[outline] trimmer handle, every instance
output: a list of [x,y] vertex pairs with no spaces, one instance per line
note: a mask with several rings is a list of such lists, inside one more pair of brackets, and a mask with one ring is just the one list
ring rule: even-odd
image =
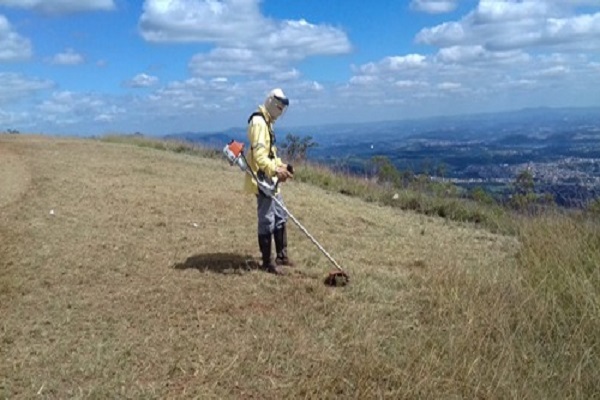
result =
[[266,196],[270,197],[274,196],[277,192],[279,181],[274,182],[276,183],[269,184],[266,179],[261,179],[253,173],[251,169],[249,167],[248,170],[257,182],[259,188]]
[[[223,148],[223,154],[231,166],[236,165],[243,171],[249,173],[256,181],[260,191],[270,198],[277,193],[278,183],[270,184],[264,179],[259,179],[249,167],[243,151],[244,147],[243,143],[232,140]],[[288,172],[291,166],[288,165]]]

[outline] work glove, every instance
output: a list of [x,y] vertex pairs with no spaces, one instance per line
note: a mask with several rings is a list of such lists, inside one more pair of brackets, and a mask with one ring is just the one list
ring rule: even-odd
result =
[[277,177],[279,182],[283,182],[287,181],[287,179],[293,178],[293,174],[289,172],[288,167],[288,165],[284,164],[281,165],[276,168],[276,175]]

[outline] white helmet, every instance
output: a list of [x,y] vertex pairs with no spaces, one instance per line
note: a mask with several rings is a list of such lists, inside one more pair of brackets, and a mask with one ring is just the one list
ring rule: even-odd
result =
[[264,103],[264,106],[273,121],[274,121],[278,118],[285,113],[286,110],[289,105],[289,101],[288,99],[280,88],[276,88],[271,91],[268,95]]

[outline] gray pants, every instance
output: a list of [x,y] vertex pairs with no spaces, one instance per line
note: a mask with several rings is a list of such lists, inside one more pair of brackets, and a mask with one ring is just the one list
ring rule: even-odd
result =
[[[269,197],[260,192],[257,196],[258,233],[260,235],[272,234],[276,229],[280,229],[287,221],[287,215],[283,209],[274,201]],[[283,199],[280,193],[279,193],[274,196],[283,204]]]

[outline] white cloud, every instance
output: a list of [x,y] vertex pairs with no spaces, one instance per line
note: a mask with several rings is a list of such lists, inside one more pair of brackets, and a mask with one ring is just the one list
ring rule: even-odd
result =
[[134,77],[130,80],[124,83],[125,87],[138,88],[144,88],[153,86],[157,84],[159,80],[158,77],[149,75],[144,73],[140,73]]
[[225,76],[246,75],[267,74],[276,72],[283,67],[282,62],[274,59],[267,62],[256,52],[247,48],[217,48],[207,53],[203,53],[193,56],[189,64],[189,68],[195,76]]
[[265,28],[261,23],[265,19],[260,15],[257,2],[250,0],[233,0],[229,1],[207,0],[173,0],[169,1],[159,0],[144,0],[143,13],[140,19],[139,26],[144,39],[154,42],[208,42],[222,44],[229,44],[238,42],[246,42],[251,38],[261,37],[265,32]]
[[42,121],[42,125],[46,124],[50,124],[58,126],[64,126],[82,123],[88,124],[93,121],[100,122],[106,122],[114,120],[119,115],[125,113],[125,108],[120,106],[114,100],[106,99],[98,94],[88,94],[69,91],[54,92],[49,99],[47,99],[37,106],[38,116]]
[[119,116],[126,113],[126,111],[124,108],[114,105],[107,105],[102,111],[102,112],[92,117],[95,122],[108,123],[113,122],[118,119]]
[[39,109],[45,113],[50,118],[54,119],[56,115],[74,115],[74,109],[88,109],[100,107],[102,103],[91,96],[80,95],[74,92],[68,91],[54,92],[51,97],[40,104]]
[[18,126],[21,130],[26,125],[28,121],[32,121],[30,115],[26,112],[19,112],[7,111],[0,109],[0,125],[5,129],[14,129],[13,126],[16,127]]
[[436,56],[437,60],[443,63],[457,63],[461,64],[490,63],[498,64],[503,63],[513,64],[519,62],[526,62],[530,59],[529,55],[521,50],[499,51],[490,51],[479,45],[473,45],[469,46],[453,46],[440,49]]
[[474,14],[474,21],[481,24],[498,22],[502,23],[510,21],[520,21],[547,17],[551,13],[553,6],[551,2],[540,0],[527,0],[519,2],[512,0],[481,0]]
[[280,80],[288,80],[298,78],[299,72],[294,69],[290,69],[289,64],[302,58],[302,54],[287,53],[289,51],[278,51],[271,48],[266,48],[259,50],[248,48],[228,48],[223,47],[214,49],[206,53],[195,54],[189,62],[189,70],[196,76],[247,76],[270,75],[272,79]]
[[399,80],[394,83],[396,87],[404,89],[423,88],[428,86],[428,83],[423,81],[405,80]]
[[60,65],[69,66],[82,64],[86,61],[83,56],[72,49],[66,49],[64,52],[58,53],[51,58],[49,62],[54,65]]
[[429,28],[422,29],[416,36],[417,42],[439,47],[466,46],[480,46],[490,51],[504,51],[529,48],[540,48],[558,46],[568,49],[594,46],[596,49],[600,48],[600,12],[576,15],[575,3],[552,0],[524,0],[519,2],[512,0],[481,0],[476,9],[458,21],[451,21]]
[[534,89],[538,86],[538,81],[534,79],[530,79],[522,78],[518,79],[506,78],[506,79],[494,82],[490,85],[499,93],[518,93],[519,90],[528,90],[530,91]]
[[278,73],[289,69],[291,63],[316,55],[331,55],[347,53],[351,48],[347,35],[339,29],[326,25],[315,25],[303,19],[278,21],[268,18],[260,13],[260,0],[174,0],[167,2],[160,0],[145,0],[139,26],[141,35],[145,40],[153,42],[188,42],[207,43],[217,46],[208,52],[195,55],[189,65],[191,71],[198,76],[224,75],[228,76]]
[[[354,73],[344,93],[348,100],[365,99],[363,103],[375,106],[379,98],[405,100],[402,110],[414,107],[414,112],[442,112],[447,109],[453,112],[472,112],[473,108],[480,110],[488,106],[490,110],[500,107],[508,108],[538,104],[588,104],[595,97],[593,88],[600,84],[600,75],[594,67],[598,65],[598,56],[587,52],[577,53],[539,52],[530,54],[520,49],[505,51],[490,51],[480,45],[443,47],[434,57],[426,56],[418,62],[414,68],[401,68],[409,58],[401,55],[386,58],[352,68]],[[404,60],[405,62],[394,62],[390,60]]]
[[426,67],[427,62],[427,57],[419,54],[409,54],[404,56],[389,56],[375,63],[371,62],[359,67],[358,70],[363,74],[368,74],[372,75],[396,71],[400,71],[408,69],[416,69]]
[[[175,132],[179,130],[209,130],[208,124],[226,124],[227,126],[244,126],[247,117],[264,99],[267,94],[273,87],[275,81],[269,80],[250,80],[236,81],[223,77],[205,79],[196,77],[184,80],[171,82],[147,95],[135,97],[124,106],[127,110],[127,116],[129,120],[142,119],[145,124],[151,126],[153,130],[164,129],[168,132]],[[320,83],[312,80],[299,80],[295,79],[281,85],[293,103],[289,115],[299,112],[303,99],[311,99],[323,93],[327,93],[328,89]],[[124,117],[120,115],[112,122],[116,123]]]
[[19,8],[30,9],[41,12],[51,14],[65,14],[90,11],[107,11],[115,9],[115,5],[114,0],[0,0],[0,6],[17,7]]
[[211,96],[214,92],[214,88],[218,87],[222,89],[223,82],[219,80],[213,81],[208,81],[198,78],[192,78],[184,81],[174,81],[152,93],[147,99],[152,110],[153,116],[166,116],[179,114],[178,109],[195,109],[200,110],[204,108],[213,108],[216,103],[222,98],[230,94],[229,91],[223,93],[219,96]]
[[458,4],[458,0],[411,0],[410,7],[415,10],[433,14],[442,13],[447,13],[455,10]]
[[[597,104],[596,87],[600,86],[600,53],[588,50],[600,46],[596,33],[599,3],[595,1],[523,0],[470,1],[474,9],[461,18],[422,30],[417,38],[421,46],[412,54],[390,53],[351,67],[352,76],[343,83],[321,83],[303,75],[296,63],[312,56],[347,53],[351,47],[344,31],[326,24],[314,24],[304,20],[276,20],[262,14],[259,0],[146,0],[139,24],[140,33],[147,41],[169,43],[180,42],[201,43],[202,53],[195,54],[188,62],[191,78],[159,84],[158,78],[147,74],[125,76],[124,86],[149,88],[141,91],[126,91],[126,95],[102,95],[59,91],[40,104],[39,92],[52,87],[52,83],[14,75],[0,74],[0,88],[9,87],[0,93],[0,121],[20,121],[60,132],[87,133],[91,130],[138,131],[157,134],[188,130],[201,131],[244,125],[247,116],[274,86],[282,86],[293,104],[282,123],[291,125],[364,119],[390,119],[560,103],[567,105]],[[412,8],[426,12],[441,12],[458,2],[413,1]],[[20,80],[24,88],[14,90]],[[23,125],[10,124],[21,131]]]
[[377,77],[373,75],[357,75],[350,78],[349,82],[350,84],[361,85],[369,85],[379,80],[378,79]]
[[21,74],[0,72],[0,93],[0,104],[24,100],[27,98],[40,91],[52,88],[55,84],[51,81],[35,78],[29,78]]
[[446,22],[431,28],[424,28],[417,34],[416,39],[417,42],[442,47],[446,47],[462,45],[469,45],[474,44],[474,40],[469,38],[467,29],[465,28],[466,22],[462,24],[458,22]]
[[443,82],[437,85],[438,89],[446,91],[454,91],[462,88],[462,84],[461,83],[453,82]]
[[294,68],[290,70],[285,70],[280,72],[276,72],[272,74],[272,78],[275,80],[282,82],[287,82],[294,81],[300,79],[301,75],[300,71],[298,71],[298,70]]
[[313,81],[310,86],[312,86],[312,89],[315,91],[319,91],[319,92],[324,90],[324,86],[318,82],[314,81]]
[[349,82],[351,86],[359,86],[371,91],[375,91],[380,90],[382,94],[399,89],[407,89],[427,86],[429,78],[439,73],[438,66],[435,61],[429,62],[426,56],[415,54],[409,54],[402,56],[389,56],[378,61],[352,67],[355,75],[350,78]]
[[[461,19],[422,29],[415,37],[417,43],[430,45],[438,48],[435,56],[428,56],[424,67],[418,70],[394,71],[380,67],[375,69],[379,74],[377,81],[379,90],[390,91],[385,84],[393,79],[399,82],[425,81],[429,86],[419,88],[419,101],[436,98],[442,99],[454,93],[466,93],[478,104],[494,104],[495,98],[511,102],[505,106],[514,107],[519,105],[513,100],[516,95],[520,101],[536,101],[541,105],[552,99],[557,99],[557,93],[561,92],[560,101],[581,103],[578,93],[584,91],[580,98],[592,99],[593,95],[589,88],[599,81],[590,63],[599,61],[598,54],[600,47],[600,5],[599,1],[583,0],[565,1],[551,0],[479,0],[473,10],[464,15]],[[358,75],[354,79],[373,74],[372,67],[379,64],[368,63],[356,70]]]
[[256,42],[253,40],[245,44],[259,50],[265,46],[272,49],[275,52],[283,52],[287,58],[300,59],[314,55],[328,55],[343,54],[349,52],[351,47],[346,34],[341,30],[325,25],[314,25],[303,19],[295,21],[289,20],[278,23],[272,26],[263,44],[261,39]]
[[0,15],[0,62],[13,61],[17,61],[29,59],[32,55],[32,46],[30,40],[21,36],[13,30],[12,26],[5,16]]
[[535,77],[555,78],[568,75],[570,71],[569,67],[562,65],[559,65],[551,67],[535,71],[530,74]]

